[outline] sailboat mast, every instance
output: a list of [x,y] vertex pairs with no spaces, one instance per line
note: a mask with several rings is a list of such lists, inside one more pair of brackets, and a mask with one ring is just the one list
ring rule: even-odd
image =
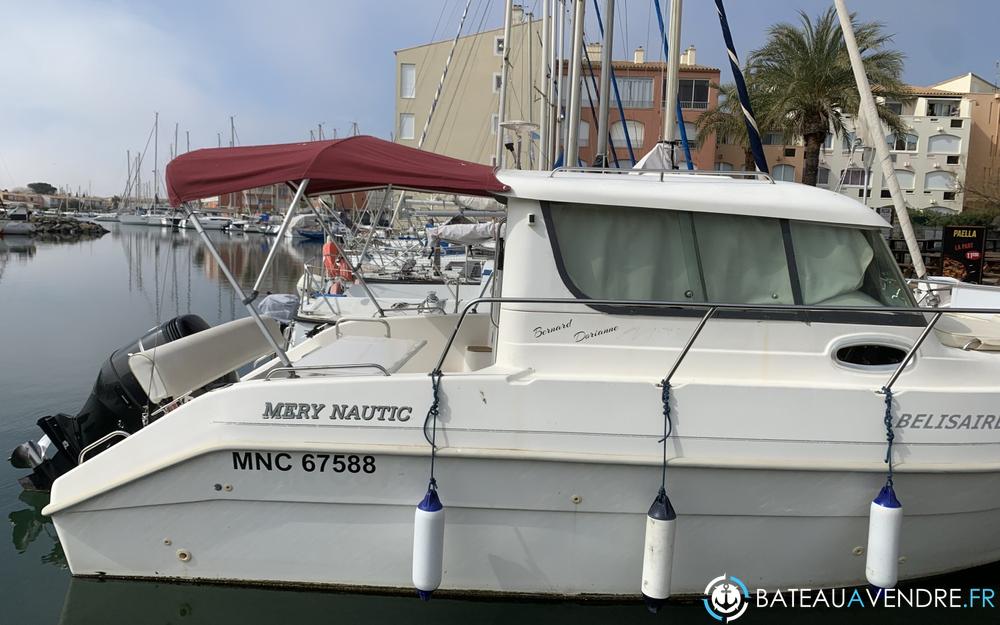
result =
[[[676,104],[678,99],[679,79],[682,0],[670,0],[670,11],[668,29],[668,47],[666,96],[664,102],[664,117],[663,140],[669,143],[675,140],[678,121],[676,113]],[[671,165],[673,165],[673,151],[671,151]]]
[[571,56],[569,106],[566,120],[568,124],[565,165],[569,167],[576,167],[579,163],[578,153],[579,147],[579,135],[581,100],[581,84],[583,37],[585,10],[585,0],[575,0],[573,15],[573,36],[571,44]]
[[601,65],[600,74],[598,124],[598,146],[594,162],[594,166],[606,167],[608,163],[608,130],[610,99],[610,82],[612,70],[612,55],[615,0],[605,0],[605,11],[606,21],[600,61]]
[[154,207],[158,200],[158,123],[158,112],[156,112],[154,119],[154,167],[153,174],[154,178],[153,185],[153,199]]
[[540,68],[538,79],[541,95],[539,102],[539,128],[538,155],[537,166],[540,171],[548,168],[548,158],[549,98],[551,79],[549,64],[549,10],[550,0],[541,0],[541,43]]
[[883,175],[891,195],[896,216],[912,260],[914,272],[918,278],[924,278],[927,274],[922,255],[912,227],[899,184],[895,174],[895,167],[886,141],[882,140],[883,133],[875,102],[854,33],[850,15],[843,0],[834,0],[859,93],[861,109],[858,122],[866,125],[877,157],[881,164]]
[[505,6],[502,65],[501,70],[501,80],[498,110],[498,122],[496,130],[496,141],[493,165],[502,169],[504,164],[504,139],[502,126],[506,117],[506,100],[509,72],[509,58],[513,4],[513,0],[506,0]]

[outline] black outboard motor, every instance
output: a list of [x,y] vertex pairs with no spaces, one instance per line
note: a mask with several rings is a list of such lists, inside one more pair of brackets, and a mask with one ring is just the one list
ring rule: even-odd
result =
[[[90,395],[81,410],[74,416],[62,413],[43,417],[37,422],[56,452],[48,458],[40,443],[29,441],[16,448],[9,459],[16,468],[33,469],[33,473],[18,480],[26,490],[49,490],[54,480],[77,465],[83,449],[113,432],[122,431],[132,434],[143,427],[147,408],[152,412],[158,405],[152,403],[130,369],[128,363],[129,356],[137,352],[150,349],[202,331],[211,327],[198,315],[183,315],[170,320],[151,330],[137,340],[113,352],[103,365]],[[232,383],[238,380],[234,371],[211,385]],[[111,440],[87,454],[93,456],[122,439]]]

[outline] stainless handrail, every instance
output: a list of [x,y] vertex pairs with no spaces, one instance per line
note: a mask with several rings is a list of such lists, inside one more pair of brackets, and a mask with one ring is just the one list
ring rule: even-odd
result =
[[335,336],[339,339],[342,335],[340,329],[340,324],[343,322],[358,322],[379,323],[385,326],[386,330],[385,338],[391,338],[391,327],[389,323],[386,319],[382,318],[345,317],[340,317],[334,322]]
[[576,299],[572,298],[486,297],[473,299],[466,303],[453,330],[446,343],[432,373],[439,373],[465,319],[472,308],[482,303],[499,304],[564,304],[598,306],[617,306],[639,308],[652,308],[707,309],[712,315],[706,314],[690,340],[691,344],[707,320],[719,310],[785,312],[808,312],[875,313],[892,315],[905,314],[935,315],[922,332],[915,344],[883,388],[890,388],[943,314],[947,313],[1000,314],[1000,309],[963,308],[933,309],[914,307],[844,306],[744,304],[659,301],[641,300]]
[[375,363],[344,363],[342,364],[318,365],[313,365],[297,367],[281,367],[273,369],[264,377],[265,381],[271,380],[273,375],[277,373],[287,372],[291,374],[290,379],[297,379],[294,374],[304,371],[308,371],[338,369],[352,369],[371,368],[376,369],[386,377],[390,377],[390,372],[382,365]]
[[661,181],[665,174],[692,176],[735,177],[746,179],[756,179],[773,184],[775,181],[771,175],[763,172],[742,170],[736,171],[696,170],[666,169],[662,168],[632,169],[603,167],[560,167],[550,171],[549,178],[553,178],[556,173],[580,173],[625,174],[637,175],[642,174],[659,174]]
[[78,457],[78,464],[82,464],[84,461],[86,455],[87,455],[96,448],[118,437],[126,438],[130,435],[128,432],[121,430],[117,430],[109,433],[82,449]]

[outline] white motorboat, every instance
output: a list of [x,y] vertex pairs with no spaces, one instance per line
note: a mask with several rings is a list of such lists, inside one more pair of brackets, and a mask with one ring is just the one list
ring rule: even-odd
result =
[[[858,202],[825,190],[734,172],[500,172],[499,184],[481,183],[507,205],[504,263],[494,279],[499,299],[467,304],[462,313],[343,320],[286,351],[276,349],[278,322],[243,319],[208,330],[164,328],[111,355],[122,380],[100,378],[87,409],[88,437],[71,436],[73,416],[43,418],[56,458],[33,463],[36,484],[70,466],[54,483],[47,507],[74,575],[409,588],[415,556],[422,567],[443,547],[443,589],[495,593],[639,596],[649,504],[663,483],[676,511],[675,539],[657,564],[670,567],[670,593],[701,594],[707,582],[727,571],[760,588],[823,587],[864,584],[871,500],[886,482],[887,432],[896,492],[905,506],[897,574],[908,580],[1000,560],[1000,427],[997,353],[946,346],[930,331],[942,312],[918,309],[880,233],[887,223]],[[414,526],[414,505],[426,494],[429,475],[448,513],[442,535]],[[324,193],[339,187],[317,171],[338,142],[309,142],[301,146],[304,174]],[[432,154],[407,155],[431,184],[443,184]],[[266,360],[238,381],[231,371],[263,356]],[[420,188],[408,170],[383,182]],[[404,146],[377,144],[387,163]],[[417,511],[418,525],[436,510],[433,502]],[[125,387],[136,404],[122,405]],[[348,178],[339,189],[363,186]],[[183,200],[183,181],[172,181]]]
[[[229,227],[231,222],[231,218],[213,215],[207,215],[199,214],[198,218],[204,230],[223,230]],[[188,217],[180,220],[179,227],[186,229],[194,229],[194,226]]]
[[93,219],[93,221],[100,222],[119,222],[119,215],[116,213],[98,213]]

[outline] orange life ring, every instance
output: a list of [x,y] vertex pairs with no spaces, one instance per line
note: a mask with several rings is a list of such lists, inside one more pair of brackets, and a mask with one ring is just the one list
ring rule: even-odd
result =
[[336,272],[335,276],[343,279],[344,281],[349,283],[354,281],[354,278],[352,270],[349,264],[342,258],[338,257],[335,263]]
[[329,240],[323,244],[323,265],[329,278],[335,277],[338,273],[337,265],[340,261],[339,251],[337,245],[333,241]]

